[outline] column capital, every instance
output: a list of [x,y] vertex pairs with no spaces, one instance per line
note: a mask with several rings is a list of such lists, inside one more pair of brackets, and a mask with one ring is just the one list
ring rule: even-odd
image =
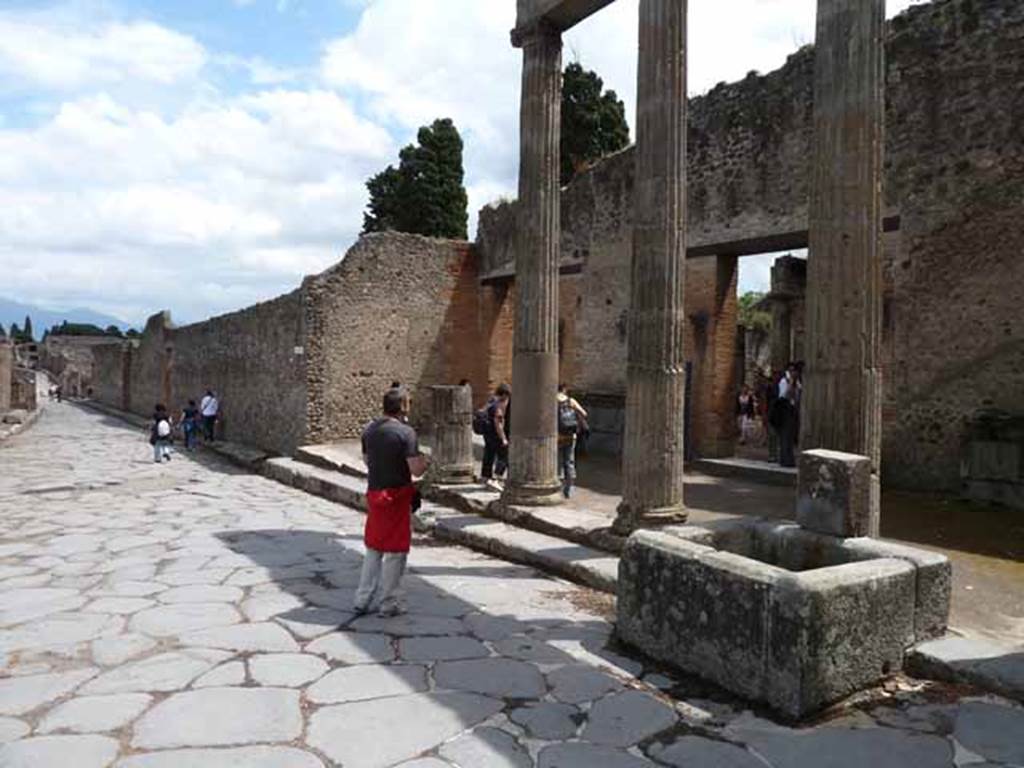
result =
[[561,46],[561,29],[544,19],[538,19],[526,25],[515,28],[510,32],[512,45],[516,48],[527,48],[539,45],[554,45]]

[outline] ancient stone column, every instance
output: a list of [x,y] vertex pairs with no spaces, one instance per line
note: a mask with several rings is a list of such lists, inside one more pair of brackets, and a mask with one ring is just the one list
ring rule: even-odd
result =
[[432,460],[428,478],[432,482],[442,484],[472,483],[474,479],[474,461],[472,441],[472,392],[469,386],[430,386],[430,391],[433,428]]
[[810,215],[810,250],[808,264],[806,339],[807,368],[802,403],[800,448],[827,449],[866,456],[871,460],[873,533],[878,531],[881,418],[881,178],[884,129],[884,0],[819,0],[815,60],[814,150]]
[[623,448],[623,498],[613,527],[625,534],[640,526],[686,521],[683,499],[685,361],[684,352],[684,313],[687,94],[686,89],[686,0],[640,0],[640,22],[634,234],[628,340],[626,423]]
[[520,215],[516,264],[516,292],[511,419],[510,474],[505,501],[515,504],[543,504],[558,503],[556,399],[558,379],[558,268],[560,225],[560,175],[561,32],[543,22],[513,33],[513,45],[523,48],[522,98],[521,102],[519,199]]

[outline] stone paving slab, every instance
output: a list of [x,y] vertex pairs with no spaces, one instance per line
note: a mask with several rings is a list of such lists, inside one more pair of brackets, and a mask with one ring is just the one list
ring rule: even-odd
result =
[[[9,623],[0,627],[0,766],[83,768],[385,768],[523,767],[598,768],[708,764],[747,768],[752,755],[762,768],[879,765],[1005,766],[1020,763],[1021,707],[998,697],[980,698],[911,681],[853,709],[798,728],[753,716],[742,702],[653,667],[610,644],[610,599],[481,551],[417,538],[411,553],[404,600],[409,612],[396,618],[356,617],[348,610],[362,561],[361,512],[244,471],[206,452],[154,466],[144,432],[65,404],[49,407],[32,431],[0,446],[0,490],[0,611]],[[561,541],[548,547],[567,563],[594,563],[607,555]],[[516,529],[507,541],[526,548],[539,533]],[[503,523],[461,515],[467,531]],[[440,510],[433,524],[445,530],[448,511]],[[90,435],[90,451],[82,452],[78,434]]]

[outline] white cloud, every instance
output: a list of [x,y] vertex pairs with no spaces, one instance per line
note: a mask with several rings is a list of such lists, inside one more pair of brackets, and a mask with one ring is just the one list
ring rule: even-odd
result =
[[206,61],[206,51],[193,38],[149,22],[120,23],[112,22],[90,29],[71,24],[40,23],[35,16],[0,14],[0,74],[7,82],[7,88],[33,86],[69,91],[79,88],[133,80],[165,85],[197,76]]

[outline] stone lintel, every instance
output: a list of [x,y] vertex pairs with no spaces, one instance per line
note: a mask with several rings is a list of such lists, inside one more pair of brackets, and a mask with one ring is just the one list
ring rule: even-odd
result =
[[518,37],[526,30],[540,22],[547,23],[559,31],[565,31],[612,3],[615,0],[518,0],[516,27],[512,33],[513,45],[519,47]]
[[802,451],[799,463],[797,505],[797,520],[800,526],[808,530],[840,537],[877,536],[879,527],[877,508],[872,502],[872,479],[871,462],[869,457],[829,450],[818,449]]

